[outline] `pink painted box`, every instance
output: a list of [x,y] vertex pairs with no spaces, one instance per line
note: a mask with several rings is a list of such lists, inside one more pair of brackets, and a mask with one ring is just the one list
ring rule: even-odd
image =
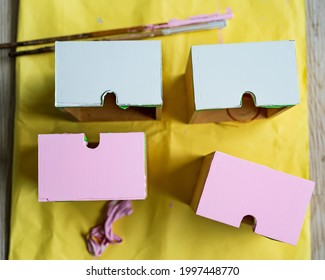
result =
[[265,166],[244,160],[220,152],[216,152],[207,156],[204,161],[193,198],[192,202],[192,206],[196,214],[220,222],[239,228],[243,218],[249,216],[255,219],[254,232],[272,239],[295,245],[297,244],[306,213],[314,187],[315,183],[311,181],[293,176],[267,167]]
[[39,201],[72,201],[95,200],[137,200],[146,198],[146,162],[145,135],[141,132],[134,133],[100,133],[100,138],[99,145],[95,148],[89,148],[84,133],[76,134],[42,134],[38,136],[38,189]]

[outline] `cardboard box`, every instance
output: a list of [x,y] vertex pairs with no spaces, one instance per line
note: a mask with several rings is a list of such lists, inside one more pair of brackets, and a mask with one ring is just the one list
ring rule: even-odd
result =
[[271,42],[245,43],[192,46],[186,71],[186,79],[188,106],[188,115],[189,123],[200,123],[234,121],[244,122],[256,119],[267,118],[281,112],[299,103],[299,94],[295,46],[295,41],[275,41]]
[[83,133],[78,134],[40,134],[38,140],[38,181],[39,201],[72,201],[95,200],[134,200],[146,198],[146,161],[145,138],[144,133],[100,133],[100,144],[95,149],[88,144]]
[[161,45],[160,41],[89,41],[87,42],[56,42],[55,47],[55,106],[64,110],[80,121],[105,121],[146,120],[159,119],[162,105],[162,72]]
[[207,156],[204,161],[192,201],[192,207],[196,214],[223,223],[239,228],[243,218],[250,218],[253,223],[254,232],[261,235],[296,246],[314,187],[314,182],[300,178],[274,170],[265,166],[244,160],[219,152],[215,152]]

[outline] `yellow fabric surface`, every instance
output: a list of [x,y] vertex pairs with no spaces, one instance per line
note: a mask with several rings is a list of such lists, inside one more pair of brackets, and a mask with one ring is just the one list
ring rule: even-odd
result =
[[[193,15],[225,12],[227,7],[231,8],[235,16],[221,32],[215,30],[176,35],[156,39],[162,40],[163,78],[164,101],[162,121],[80,123],[73,121],[66,115],[54,107],[54,54],[44,54],[17,58],[17,100],[15,130],[15,147],[10,250],[10,259],[94,259],[87,251],[84,238],[89,229],[101,221],[105,202],[77,202],[39,203],[37,191],[37,138],[39,133],[70,133],[85,132],[90,141],[98,140],[100,132],[144,131],[147,137],[148,161],[148,196],[146,200],[133,202],[134,214],[117,221],[112,230],[124,239],[122,244],[109,246],[99,259],[310,259],[309,213],[307,214],[297,247],[268,239],[253,233],[247,225],[239,229],[197,216],[189,206],[203,157],[213,151],[217,150],[304,178],[309,176],[308,161],[307,107],[305,45],[305,12],[304,1],[226,0],[163,0],[159,1],[133,0],[99,0],[95,1],[77,0],[20,0],[18,40],[22,40],[168,21],[173,18],[184,18]],[[184,74],[191,45],[219,43],[220,35],[224,43],[281,40],[294,39],[296,44],[301,104],[273,118],[244,124],[237,123],[190,125],[186,123],[187,109]]]

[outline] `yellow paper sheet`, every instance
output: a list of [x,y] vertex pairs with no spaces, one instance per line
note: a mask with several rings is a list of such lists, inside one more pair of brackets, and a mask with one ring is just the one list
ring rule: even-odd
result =
[[[85,132],[90,141],[98,140],[100,132],[144,131],[147,137],[148,155],[148,196],[146,200],[133,202],[134,214],[118,221],[113,227],[114,232],[125,239],[122,244],[109,246],[100,258],[107,259],[310,259],[309,212],[306,217],[297,247],[268,239],[253,233],[249,227],[235,228],[194,215],[189,205],[203,157],[213,151],[217,150],[304,178],[309,176],[308,163],[307,110],[305,44],[305,12],[304,1],[226,0],[164,0],[158,1],[110,0],[85,1],[77,0],[20,0],[18,39],[22,40],[168,21],[173,18],[184,18],[193,15],[225,12],[227,7],[231,8],[235,16],[221,32],[215,30],[162,37],[163,67],[163,87],[164,101],[162,121],[81,123],[75,122],[54,106],[54,54],[44,54],[17,58],[17,102],[15,127],[14,176],[12,194],[12,209],[10,251],[10,259],[94,259],[87,251],[84,238],[90,228],[100,222],[105,202],[77,202],[39,203],[37,191],[37,138],[39,133],[64,133]],[[247,124],[236,123],[191,125],[186,124],[187,111],[184,74],[191,45],[243,42],[283,40],[296,39],[296,44],[301,104],[271,119],[255,121]]]

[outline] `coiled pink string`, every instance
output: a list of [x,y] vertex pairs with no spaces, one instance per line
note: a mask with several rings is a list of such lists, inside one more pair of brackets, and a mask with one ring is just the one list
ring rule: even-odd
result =
[[113,233],[112,228],[113,223],[117,220],[125,216],[133,213],[132,204],[131,206],[131,201],[126,200],[124,201],[111,201],[107,203],[107,216],[104,224],[99,225],[92,228],[89,233],[86,240],[87,246],[89,253],[95,256],[100,256],[109,244],[121,243],[123,239]]

